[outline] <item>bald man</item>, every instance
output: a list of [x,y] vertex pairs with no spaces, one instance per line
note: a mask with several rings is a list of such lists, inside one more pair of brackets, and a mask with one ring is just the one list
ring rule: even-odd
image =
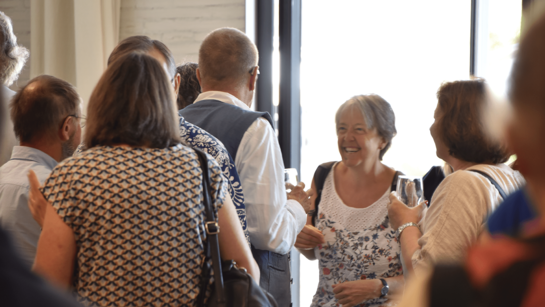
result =
[[28,203],[29,184],[27,176],[29,170],[33,170],[42,184],[47,179],[53,169],[58,163],[72,155],[81,140],[81,100],[74,87],[67,82],[49,75],[42,75],[33,79],[14,96],[10,105],[11,118],[14,124],[14,133],[20,141],[20,146],[13,147],[11,158],[0,169],[0,225],[12,235],[15,245],[19,250],[28,269],[30,269],[34,261],[38,241],[41,231],[41,223],[43,217],[35,219],[29,208]]
[[[45,307],[79,307],[81,306],[69,293],[60,291],[30,271],[30,268],[24,262],[13,244],[13,241],[9,234],[0,226],[0,286],[0,298],[3,306],[20,307],[32,307],[36,306]],[[4,88],[0,85],[0,122],[7,120],[7,108],[4,103],[5,96],[3,94]],[[5,137],[4,126],[0,124],[0,143]],[[0,147],[0,155],[5,151],[11,151],[12,148]]]
[[274,296],[280,306],[289,306],[291,302],[290,287],[289,252],[296,240],[297,235],[303,228],[306,222],[306,213],[300,202],[306,202],[308,197],[305,193],[287,195],[284,185],[284,165],[271,118],[268,113],[251,111],[251,107],[258,73],[258,52],[256,47],[244,33],[234,28],[221,28],[210,33],[204,40],[200,48],[197,75],[202,91],[193,104],[180,111],[180,115],[190,122],[206,130],[221,141],[235,160],[235,165],[240,176],[245,198],[248,228],[252,245],[252,251],[261,271],[260,285]]

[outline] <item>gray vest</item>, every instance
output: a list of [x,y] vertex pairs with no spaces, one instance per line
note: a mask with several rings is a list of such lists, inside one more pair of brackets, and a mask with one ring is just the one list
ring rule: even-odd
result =
[[[205,130],[214,136],[222,142],[234,160],[236,159],[236,155],[241,141],[244,134],[253,122],[260,117],[267,119],[273,128],[274,126],[271,116],[266,112],[257,112],[243,109],[233,105],[216,100],[203,100],[190,105],[179,111],[180,116],[184,117],[187,121]],[[289,307],[291,304],[291,291],[290,287],[291,281],[290,274],[289,253],[285,255],[281,255],[270,251],[256,249],[252,246],[251,248],[253,256],[257,263],[260,269],[260,286],[273,295],[279,307]]]
[[224,145],[233,159],[235,160],[239,145],[245,132],[257,118],[262,117],[268,120],[272,127],[274,126],[271,116],[266,112],[257,112],[243,109],[233,105],[216,100],[202,100],[179,111],[180,116],[184,117],[187,121],[207,131],[221,141]]

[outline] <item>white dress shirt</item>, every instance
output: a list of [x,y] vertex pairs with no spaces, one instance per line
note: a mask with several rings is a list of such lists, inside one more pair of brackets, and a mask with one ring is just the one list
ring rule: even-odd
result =
[[28,206],[29,182],[27,177],[29,170],[33,170],[36,174],[40,183],[43,184],[57,164],[57,161],[47,154],[37,149],[25,146],[14,146],[11,159],[0,168],[0,225],[11,234],[15,244],[28,268],[31,268],[34,261],[38,241],[41,231],[40,227],[33,217]]
[[[295,242],[297,236],[306,223],[306,214],[302,206],[296,200],[288,200],[284,183],[284,165],[279,144],[274,131],[269,122],[261,117],[252,123],[243,136],[239,146],[235,160],[235,164],[241,180],[245,201],[248,228],[252,245],[258,249],[271,251],[281,254],[287,254]],[[216,100],[250,110],[248,106],[234,96],[224,92],[210,91],[200,94],[194,103],[204,100]]]

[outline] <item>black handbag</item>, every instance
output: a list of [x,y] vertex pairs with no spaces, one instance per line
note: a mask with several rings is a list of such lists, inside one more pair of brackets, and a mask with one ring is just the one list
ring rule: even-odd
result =
[[[261,288],[247,272],[245,268],[239,268],[233,260],[221,261],[218,238],[218,234],[220,231],[210,199],[210,188],[208,162],[206,155],[201,150],[195,150],[199,158],[203,174],[203,202],[205,209],[206,217],[205,228],[208,237],[205,249],[205,260],[204,258],[201,279],[201,290],[197,299],[198,306],[220,307],[243,306],[253,307],[254,306],[266,306],[277,307],[277,303],[269,293]],[[214,282],[215,286],[209,299],[207,304],[204,303],[206,294],[206,290],[210,279],[210,270],[209,261],[211,255],[214,274]]]

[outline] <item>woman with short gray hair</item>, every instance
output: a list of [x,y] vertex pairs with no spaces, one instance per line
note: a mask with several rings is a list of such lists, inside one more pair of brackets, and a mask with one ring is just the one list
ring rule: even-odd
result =
[[347,100],[338,110],[335,117],[338,140],[338,148],[342,158],[340,162],[325,163],[319,166],[315,173],[312,184],[314,194],[312,203],[314,207],[309,214],[305,227],[298,237],[295,246],[310,260],[319,259],[320,276],[318,289],[313,299],[312,306],[352,306],[362,304],[366,306],[382,306],[390,304],[392,294],[402,294],[403,280],[400,256],[400,248],[395,235],[395,230],[390,225],[387,213],[390,191],[395,190],[398,172],[382,163],[382,158],[391,145],[392,140],[396,133],[394,112],[388,102],[378,95],[360,95]]

